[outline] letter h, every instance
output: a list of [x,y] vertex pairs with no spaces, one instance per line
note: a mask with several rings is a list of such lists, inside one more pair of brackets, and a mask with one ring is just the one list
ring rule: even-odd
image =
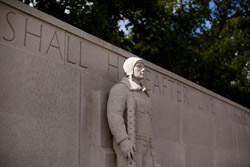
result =
[[40,26],[40,34],[38,35],[28,31],[27,29],[28,25],[28,18],[26,18],[25,27],[25,31],[24,42],[24,46],[26,46],[27,36],[29,34],[39,38],[40,39],[39,42],[39,50],[41,53],[41,49],[42,35],[42,23]]

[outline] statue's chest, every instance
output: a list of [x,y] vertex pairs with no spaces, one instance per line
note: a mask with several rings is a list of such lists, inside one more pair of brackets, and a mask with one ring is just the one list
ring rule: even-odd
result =
[[146,114],[151,114],[150,111],[150,103],[149,98],[145,93],[141,92],[134,92],[134,97],[136,104],[136,112],[140,112]]
[[141,137],[147,139],[149,138],[150,134],[151,126],[151,122],[152,118],[151,117],[151,113],[150,102],[148,96],[142,92],[136,92],[134,95],[134,97],[136,105],[135,115],[136,129],[136,135],[137,137]]

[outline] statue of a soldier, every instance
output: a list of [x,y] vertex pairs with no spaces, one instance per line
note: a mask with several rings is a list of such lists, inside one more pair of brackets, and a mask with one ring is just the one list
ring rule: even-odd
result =
[[113,135],[113,145],[117,158],[117,167],[161,167],[155,160],[155,155],[152,148],[152,117],[150,107],[149,95],[145,87],[143,87],[141,81],[143,80],[145,68],[142,59],[135,57],[130,57],[124,62],[123,67],[124,71],[126,75],[119,83],[113,86],[110,92],[109,97],[107,111],[107,115],[110,128]]

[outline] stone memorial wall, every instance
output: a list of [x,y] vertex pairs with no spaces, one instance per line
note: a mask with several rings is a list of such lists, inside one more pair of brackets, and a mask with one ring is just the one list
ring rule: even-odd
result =
[[[106,106],[109,89],[123,77],[122,65],[125,59],[134,55],[80,30],[57,19],[17,1],[0,0],[0,167],[7,167],[49,166],[58,167],[115,167],[115,156],[112,146],[112,139],[107,125],[106,114]],[[149,91],[153,107],[153,125],[154,145],[158,160],[162,167],[250,167],[250,110],[149,62],[145,61],[146,71],[144,82]]]

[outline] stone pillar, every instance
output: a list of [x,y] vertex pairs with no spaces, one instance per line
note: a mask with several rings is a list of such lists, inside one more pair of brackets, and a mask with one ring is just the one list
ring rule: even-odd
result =
[[112,139],[111,132],[109,131],[107,119],[107,104],[108,94],[102,91],[93,91],[91,94],[91,167],[115,167],[115,154],[113,150],[112,143]]

